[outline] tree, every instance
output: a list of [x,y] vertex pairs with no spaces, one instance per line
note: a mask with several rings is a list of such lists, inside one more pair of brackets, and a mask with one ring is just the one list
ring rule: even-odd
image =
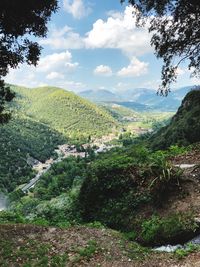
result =
[[10,113],[5,110],[6,103],[10,101],[14,98],[14,94],[4,82],[3,78],[7,75],[10,68],[17,68],[20,64],[25,63],[36,66],[41,52],[41,48],[38,43],[33,41],[33,37],[45,37],[47,33],[47,23],[53,13],[57,11],[58,7],[58,0],[35,0],[37,1],[29,0],[1,0],[0,3],[0,123],[4,123],[8,121],[10,117]]
[[[152,33],[151,45],[155,46],[155,52],[158,58],[163,58],[164,63],[162,69],[162,73],[161,78],[162,82],[159,89],[159,93],[167,95],[170,90],[171,83],[175,81],[177,77],[177,71],[179,66],[182,62],[187,60],[188,64],[188,68],[191,72],[191,76],[200,77],[200,1],[196,0],[152,0],[129,0],[129,3],[134,6],[134,15],[136,15],[136,25],[141,26],[148,25],[149,32]],[[127,0],[121,0],[122,3]]]

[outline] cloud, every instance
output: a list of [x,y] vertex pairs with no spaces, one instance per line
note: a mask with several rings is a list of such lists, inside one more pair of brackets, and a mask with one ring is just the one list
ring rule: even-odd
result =
[[40,45],[49,45],[53,49],[117,49],[121,50],[124,54],[130,58],[134,56],[139,56],[154,51],[150,45],[150,40],[151,36],[146,28],[137,28],[135,25],[135,19],[132,12],[134,7],[127,6],[123,12],[115,12],[113,11],[108,13],[108,18],[105,20],[99,19],[93,24],[92,29],[83,35],[82,36],[78,33],[68,26],[66,26],[60,29],[54,28],[50,29],[50,36],[44,40],[40,40]]
[[64,75],[60,73],[52,71],[51,73],[50,71],[49,75],[48,73],[46,77],[48,80],[60,79],[64,79]]
[[[60,87],[65,88],[76,91],[85,88],[85,85],[80,82],[71,80],[71,73],[78,67],[78,63],[72,61],[72,54],[68,51],[60,53],[55,53],[42,57],[39,62],[37,67],[25,65],[21,65],[19,69],[11,69],[5,80],[9,83],[14,84],[20,85],[28,87],[36,87],[46,85],[51,85]],[[69,79],[70,76],[70,81]]]
[[52,27],[50,30],[50,36],[46,39],[42,39],[38,42],[42,45],[47,45],[54,49],[80,49],[85,47],[85,44],[83,38],[78,34],[80,33],[73,32],[73,29],[67,26],[62,27],[64,28],[59,29],[55,27]]
[[112,69],[108,66],[102,65],[100,65],[96,67],[94,71],[95,76],[96,75],[105,76],[109,77],[107,76],[112,76]]
[[187,71],[189,70],[178,67],[176,71],[176,74],[180,76],[181,76],[185,74],[189,72]]
[[61,72],[68,72],[72,71],[76,68],[77,68],[79,64],[77,62],[73,63],[71,62],[72,56],[70,52],[69,51],[65,51],[65,52],[58,53],[54,53],[41,58],[36,69],[39,72],[46,72],[59,70]]
[[118,76],[129,77],[138,77],[147,73],[148,71],[148,67],[149,63],[143,62],[139,60],[135,57],[133,57],[130,63],[127,67],[122,68],[117,74]]
[[70,81],[65,81],[59,84],[62,84],[58,86],[63,87],[67,89],[68,90],[76,91],[77,92],[82,90],[86,88],[86,85],[80,82]]
[[88,7],[84,4],[83,0],[64,0],[63,2],[64,10],[71,14],[74,18],[79,19],[80,19],[87,16],[91,13],[92,10],[91,7],[88,6]]
[[110,17],[105,21],[101,19],[97,20],[93,25],[92,30],[87,33],[85,40],[85,44],[87,48],[108,48],[119,49],[123,51],[127,55],[130,57],[134,56],[138,56],[152,51],[150,44],[150,35],[146,28],[137,28],[135,25],[135,19],[132,12],[134,7],[127,6],[124,13],[114,12],[109,13]]

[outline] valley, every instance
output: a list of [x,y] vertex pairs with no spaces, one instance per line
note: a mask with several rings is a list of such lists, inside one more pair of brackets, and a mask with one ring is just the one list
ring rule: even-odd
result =
[[[58,88],[45,88],[30,89],[13,86],[17,94],[15,101],[10,105],[13,115],[12,120],[1,128],[1,145],[4,155],[1,159],[1,189],[3,194],[0,216],[2,244],[5,249],[0,254],[0,261],[13,263],[14,258],[18,258],[17,254],[12,258],[6,259],[6,249],[16,249],[11,245],[8,230],[18,238],[13,227],[32,236],[20,243],[13,237],[20,249],[39,239],[37,234],[33,236],[31,233],[39,231],[42,245],[50,247],[39,255],[39,265],[46,258],[45,264],[53,264],[55,256],[59,266],[91,266],[98,263],[104,266],[124,266],[153,266],[156,258],[161,265],[170,264],[186,264],[194,255],[194,264],[199,252],[199,183],[199,138],[195,139],[193,145],[191,139],[181,139],[177,129],[172,134],[184,142],[179,145],[166,137],[176,121],[180,121],[180,128],[187,132],[187,128],[183,121],[191,115],[198,114],[198,90],[188,93],[175,115],[170,111],[139,111],[128,108],[118,103],[102,103],[97,105]],[[61,249],[58,241],[53,234],[47,242],[46,235],[50,236],[55,230],[55,235],[63,235],[66,254]],[[27,261],[22,252],[20,264],[35,264],[34,256]],[[28,248],[30,256],[42,248],[35,246]],[[167,141],[165,149],[158,145],[164,136]],[[56,113],[69,114],[56,119],[50,108]],[[116,250],[109,246],[108,236],[116,246]],[[43,97],[47,98],[45,106],[40,103]],[[195,237],[198,243],[187,243]],[[82,110],[81,123],[73,123],[79,119]],[[196,123],[193,134],[198,131],[198,123]],[[6,194],[7,202],[4,206],[3,201]],[[83,241],[78,243],[76,237]],[[66,241],[71,237],[70,244]],[[157,247],[159,251],[152,250]],[[153,148],[156,142],[157,148]],[[6,244],[5,238],[9,240]]]
[[1,188],[6,191],[11,192],[19,185],[25,183],[34,178],[35,174],[31,163],[28,158],[33,158],[43,163],[49,160],[48,159],[56,157],[55,149],[59,146],[64,144],[77,145],[85,145],[89,140],[93,140],[94,145],[101,147],[102,143],[107,144],[116,145],[115,140],[120,136],[124,136],[125,140],[128,136],[136,136],[150,132],[156,127],[160,127],[159,122],[171,117],[173,113],[168,112],[160,113],[153,112],[149,113],[145,113],[137,112],[119,105],[102,105],[98,106],[88,101],[84,100],[72,93],[54,87],[30,89],[13,85],[11,87],[16,94],[15,99],[10,106],[13,116],[11,121],[0,128],[0,174]]

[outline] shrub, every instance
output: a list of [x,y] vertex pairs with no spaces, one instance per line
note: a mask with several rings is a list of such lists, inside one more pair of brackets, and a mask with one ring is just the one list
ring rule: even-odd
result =
[[177,213],[164,218],[162,218],[154,215],[149,219],[143,222],[141,228],[141,233],[140,237],[143,243],[150,245],[160,245],[168,243],[175,244],[179,243],[183,243],[187,241],[194,236],[195,233],[198,227],[198,226],[195,222],[192,214],[185,214]]
[[23,223],[25,222],[25,218],[21,215],[18,213],[13,212],[9,211],[1,211],[0,214],[0,224],[9,223]]

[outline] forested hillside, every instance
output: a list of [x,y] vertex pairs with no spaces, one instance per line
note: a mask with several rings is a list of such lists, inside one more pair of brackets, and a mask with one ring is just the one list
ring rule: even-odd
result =
[[162,128],[150,139],[151,145],[154,149],[164,149],[174,144],[183,145],[188,145],[200,141],[200,104],[199,106],[200,100],[200,90],[196,89],[188,93],[182,102],[182,104],[168,126]]
[[114,127],[116,123],[114,119],[107,112],[86,100],[85,100],[71,92],[66,91],[58,88],[52,87],[45,87],[32,89],[17,87],[19,86],[12,86],[12,88],[17,94],[17,99],[16,99],[19,109],[22,109],[24,114],[35,119],[39,121],[47,124],[54,129],[62,133],[66,136],[75,137],[86,136],[91,135],[100,136],[107,133]]
[[66,142],[66,139],[62,135],[45,125],[25,116],[19,115],[14,115],[12,120],[7,124],[0,127],[0,183],[1,187],[10,191],[14,189],[17,185],[22,183],[30,179],[29,175],[31,175],[31,167],[27,163],[28,156],[30,156],[41,161],[43,161],[51,156],[53,152],[57,145]]

